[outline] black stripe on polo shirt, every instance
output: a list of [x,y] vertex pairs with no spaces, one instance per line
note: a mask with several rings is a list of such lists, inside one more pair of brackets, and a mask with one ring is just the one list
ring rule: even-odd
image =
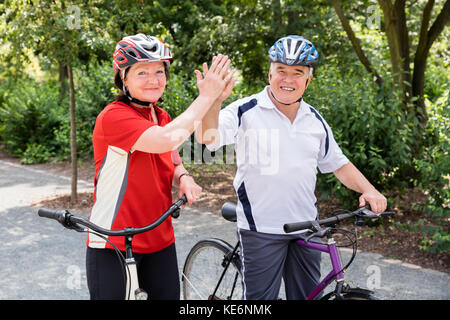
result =
[[251,231],[257,231],[255,223],[252,215],[252,211],[250,203],[246,191],[244,182],[242,182],[242,183],[238,189],[238,192],[237,192],[239,200],[241,203],[243,207],[244,213],[248,222]]
[[242,105],[238,108],[238,128],[241,124],[241,118],[243,114],[257,105],[257,100],[255,99],[253,99],[248,102]]
[[314,113],[316,117],[322,124],[326,133],[325,149],[325,153],[324,158],[327,155],[329,147],[329,138],[328,131],[325,124],[323,119],[319,114],[314,108],[310,107],[310,110]]

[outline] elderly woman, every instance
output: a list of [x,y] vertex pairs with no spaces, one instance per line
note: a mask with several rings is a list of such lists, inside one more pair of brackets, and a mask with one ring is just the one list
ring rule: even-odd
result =
[[[169,66],[172,59],[171,52],[165,44],[155,37],[139,34],[123,38],[117,45],[113,57],[115,76],[115,85],[121,90],[117,100],[107,105],[97,118],[93,135],[94,158],[96,167],[95,188],[95,201],[89,220],[106,229],[118,229],[144,226],[156,220],[172,203],[171,188],[173,184],[179,185],[179,196],[186,194],[189,206],[202,191],[182,165],[177,149],[192,133],[208,110],[221,99],[230,94],[234,81],[228,70],[230,62],[228,57],[220,55],[214,58],[210,67],[203,65],[203,74],[196,69],[197,84],[200,94],[183,113],[171,121],[169,114],[156,105],[165,90]],[[134,237],[132,249],[136,259],[140,287],[149,293],[149,299],[179,299],[180,292],[174,233],[171,220],[169,218],[157,228]],[[125,285],[121,263],[113,249],[114,245],[124,252],[124,237],[111,237],[106,240],[90,233],[87,240],[87,253],[86,258],[87,278],[91,299],[124,299]]]

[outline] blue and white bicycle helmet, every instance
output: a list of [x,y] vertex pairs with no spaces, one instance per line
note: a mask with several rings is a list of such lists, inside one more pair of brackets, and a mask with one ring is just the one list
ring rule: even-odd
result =
[[318,61],[319,56],[318,52],[312,43],[308,40],[300,36],[293,35],[289,35],[280,39],[269,49],[268,56],[270,62],[274,62],[281,63],[287,65],[297,65],[306,66],[314,68]]

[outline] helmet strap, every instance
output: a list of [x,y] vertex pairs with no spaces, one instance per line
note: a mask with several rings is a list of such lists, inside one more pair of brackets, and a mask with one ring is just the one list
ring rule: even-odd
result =
[[[288,106],[298,102],[301,102],[302,100],[302,96],[296,101],[292,103],[288,104],[282,102],[277,99],[274,95],[272,91],[269,86],[269,90],[273,98],[279,103],[283,105],[284,105]],[[305,83],[305,90],[306,90],[310,78],[308,78]],[[312,71],[310,71],[310,76],[312,73]],[[270,74],[269,75],[270,77]]]
[[142,106],[147,107],[155,106],[156,102],[155,100],[154,102],[144,101],[140,100],[131,96],[127,88],[124,83],[124,81],[127,71],[128,73],[129,68],[128,67],[125,69],[121,70],[122,74],[122,81],[123,87],[122,89],[125,95],[129,100],[131,102],[138,104]]
[[133,97],[129,94],[129,91],[128,91],[126,86],[124,84],[123,87],[123,91],[125,95],[129,100],[131,102],[138,104],[142,106],[147,107],[155,106],[156,102],[143,101]]
[[143,101],[136,98],[131,97],[128,93],[126,96],[130,101],[131,102],[147,107],[155,106],[156,102],[153,102]]
[[296,101],[292,103],[287,104],[280,101],[275,97],[271,89],[269,87],[269,90],[273,98],[279,103],[283,105],[289,106],[295,103],[300,102],[302,101],[302,97],[301,97]]

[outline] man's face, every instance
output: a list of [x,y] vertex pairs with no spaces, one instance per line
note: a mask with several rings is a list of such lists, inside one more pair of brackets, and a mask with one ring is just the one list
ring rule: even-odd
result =
[[303,94],[306,88],[306,84],[307,80],[312,78],[312,73],[310,76],[310,68],[306,66],[290,66],[279,63],[272,63],[269,72],[269,80],[270,88],[275,96],[280,102],[288,104],[293,103],[299,99]]

